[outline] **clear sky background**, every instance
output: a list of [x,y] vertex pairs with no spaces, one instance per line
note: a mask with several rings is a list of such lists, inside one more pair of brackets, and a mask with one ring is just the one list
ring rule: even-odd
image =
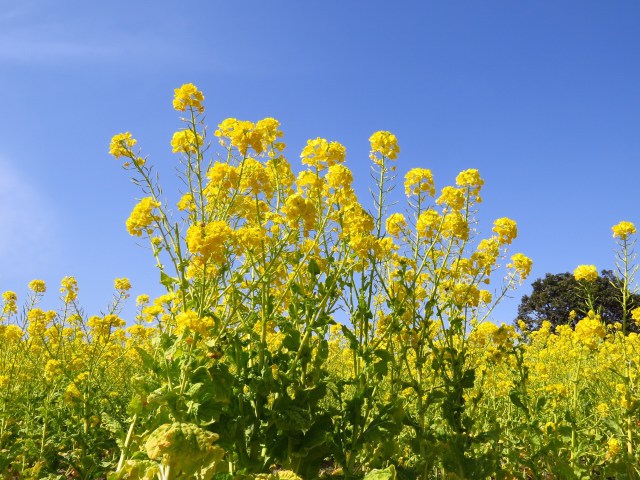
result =
[[[114,277],[129,276],[134,286],[133,295],[160,292],[151,254],[128,235],[123,224],[140,194],[107,150],[112,134],[130,130],[159,169],[167,193],[178,188],[172,177],[177,160],[168,143],[180,123],[171,103],[174,88],[191,81],[204,91],[211,127],[228,116],[254,121],[270,115],[282,121],[288,156],[295,164],[306,139],[321,136],[347,145],[347,163],[363,196],[368,184],[368,136],[377,129],[394,131],[400,141],[399,174],[418,166],[432,169],[438,188],[450,184],[461,169],[478,168],[486,181],[480,214],[483,230],[488,235],[492,219],[506,215],[518,221],[520,235],[511,250],[524,252],[535,260],[531,280],[550,272],[572,271],[579,263],[596,264],[599,269],[613,267],[611,226],[623,219],[640,223],[638,177],[640,139],[640,3],[636,1],[331,1],[170,2],[166,1],[0,1],[0,256],[0,290],[14,289],[24,298],[28,281],[37,277],[47,281],[52,298],[63,275],[75,275],[80,284],[80,301],[90,313],[97,313],[109,303]],[[531,290],[527,283],[495,312],[495,321],[513,321],[520,297]]]

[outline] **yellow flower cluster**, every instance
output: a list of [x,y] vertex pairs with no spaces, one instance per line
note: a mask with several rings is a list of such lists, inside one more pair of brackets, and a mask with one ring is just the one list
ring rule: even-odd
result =
[[444,205],[450,209],[454,211],[460,211],[464,208],[465,204],[465,193],[462,189],[449,186],[445,186],[442,190],[441,196],[435,202],[440,205]]
[[625,221],[621,221],[616,225],[612,227],[613,235],[614,238],[619,238],[622,240],[626,240],[630,236],[636,233],[635,225],[631,222]]
[[151,226],[156,219],[156,217],[153,213],[153,209],[161,206],[160,202],[156,201],[151,197],[145,197],[138,202],[126,222],[126,228],[130,235],[140,237],[144,233],[150,235],[152,231]]
[[228,140],[231,146],[235,147],[245,157],[250,146],[256,154],[260,154],[269,147],[279,151],[284,150],[285,144],[276,140],[282,137],[282,133],[279,129],[280,125],[278,121],[272,118],[266,118],[255,123],[248,121],[243,121],[232,118],[228,118],[221,123],[214,134],[219,138],[222,145],[226,145]]
[[34,308],[29,311],[27,316],[29,324],[27,328],[30,338],[39,337],[43,335],[49,323],[50,319],[55,317],[55,312],[45,312],[39,308]]
[[298,224],[302,220],[304,227],[305,236],[308,235],[308,232],[313,229],[316,221],[317,215],[316,209],[312,201],[307,200],[302,194],[297,193],[288,197],[282,210],[286,217],[287,221],[292,228],[297,228]]
[[435,187],[432,173],[429,169],[419,168],[413,168],[405,175],[405,192],[408,197],[413,195],[418,196],[425,193],[433,197],[435,194]]
[[418,236],[427,239],[433,238],[442,227],[443,219],[435,210],[430,209],[421,213],[417,220],[416,229]]
[[307,141],[307,145],[303,149],[301,155],[302,163],[315,168],[319,171],[323,170],[336,164],[340,164],[344,162],[346,157],[346,150],[344,146],[338,142],[334,141],[330,142],[319,137],[315,139]]
[[470,197],[475,195],[475,201],[480,203],[481,199],[479,195],[481,189],[484,184],[484,181],[481,177],[477,169],[470,169],[460,172],[456,178],[456,183],[458,186],[466,188]]
[[33,280],[28,284],[28,288],[35,293],[45,293],[46,291],[46,285],[44,281],[42,280]]
[[198,90],[196,86],[190,83],[184,84],[181,87],[174,90],[173,108],[178,111],[184,111],[190,107],[195,109],[202,113],[204,112],[204,107],[202,104],[204,101],[204,96],[202,92]]
[[78,285],[76,279],[72,276],[67,276],[62,279],[61,283],[61,287],[60,291],[63,296],[64,303],[69,303],[74,301],[77,299]]
[[172,152],[175,153],[196,154],[203,145],[203,139],[200,134],[196,133],[190,129],[176,131],[171,139]]
[[511,244],[513,240],[517,237],[518,232],[516,222],[508,218],[504,217],[494,221],[493,232],[498,235],[498,240],[500,244]]
[[353,181],[353,175],[351,171],[345,166],[341,164],[334,164],[329,166],[326,177],[327,186],[328,186],[336,190],[345,189],[350,189]]
[[117,159],[124,156],[131,156],[131,148],[138,142],[132,137],[130,132],[115,134],[111,141],[109,153]]
[[91,330],[96,336],[107,337],[112,333],[112,328],[120,328],[126,325],[126,321],[113,314],[102,316],[94,316],[90,317],[87,323]]
[[274,187],[271,182],[271,179],[266,168],[260,162],[253,158],[249,157],[244,159],[239,168],[239,187],[241,192],[256,195],[264,194],[269,198],[274,194]]
[[200,318],[195,311],[189,310],[176,315],[176,332],[179,336],[187,330],[191,332],[206,336],[208,333],[215,325],[214,319],[208,316],[206,317]]
[[[482,239],[479,243],[475,251],[471,256],[471,260],[476,267],[477,271],[487,276],[491,273],[493,267],[497,261],[500,253],[500,245],[495,237],[490,239]],[[518,264],[522,264],[521,260]],[[519,259],[521,257],[515,257]]]
[[131,286],[130,280],[127,278],[116,278],[114,281],[114,288],[119,291],[124,293],[125,292],[129,291],[132,287]]
[[17,312],[17,304],[16,306],[17,298],[17,294],[12,291],[7,291],[2,294],[4,300],[3,313],[12,314]]
[[406,227],[407,229],[407,222],[403,214],[399,213],[394,213],[388,217],[385,224],[387,233],[397,238]]
[[189,227],[186,234],[186,241],[187,247],[191,253],[199,255],[206,261],[211,261],[217,264],[223,264],[226,260],[226,247],[232,236],[232,229],[225,221],[214,221],[204,225],[194,224]]
[[584,281],[589,283],[597,281],[598,276],[598,272],[595,265],[579,265],[574,271],[574,278],[578,281]]
[[445,237],[450,238],[455,238],[464,241],[469,240],[469,225],[463,214],[456,212],[445,214],[442,226],[442,232]]
[[192,193],[185,193],[181,198],[177,204],[178,209],[182,211],[195,211],[196,207],[195,201]]
[[606,330],[604,324],[603,324],[599,315],[595,315],[593,311],[590,311],[588,316],[577,323],[575,327],[575,336],[584,344],[591,349],[595,349],[599,340],[604,338],[606,334]]
[[375,162],[380,162],[376,154],[391,160],[395,160],[400,150],[400,149],[397,143],[397,139],[395,135],[387,131],[377,131],[370,137],[371,151],[370,158]]
[[515,253],[511,258],[511,262],[507,267],[515,269],[519,276],[522,281],[526,279],[529,275],[531,271],[533,263],[531,259],[520,253]]

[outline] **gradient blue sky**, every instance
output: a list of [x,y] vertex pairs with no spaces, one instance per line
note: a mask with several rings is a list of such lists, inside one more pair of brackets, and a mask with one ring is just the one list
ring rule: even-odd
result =
[[[361,192],[367,192],[368,136],[379,129],[394,131],[400,143],[399,173],[420,165],[433,170],[438,188],[450,183],[461,169],[478,168],[486,181],[480,218],[486,233],[493,218],[507,216],[518,220],[520,236],[512,248],[534,258],[532,279],[550,272],[570,271],[583,262],[611,269],[613,262],[611,226],[622,219],[640,223],[637,194],[640,143],[640,4],[636,1],[375,1],[111,2],[0,0],[0,171],[0,290],[14,289],[24,297],[26,282],[37,277],[47,281],[52,298],[63,275],[75,275],[80,283],[80,300],[90,313],[97,313],[110,299],[113,277],[129,276],[137,293],[160,291],[151,257],[125,230],[124,222],[140,194],[107,151],[111,135],[129,129],[160,172],[168,192],[177,186],[172,177],[176,160],[168,144],[179,123],[171,104],[173,89],[190,81],[204,91],[211,126],[230,116],[252,120],[272,116],[282,121],[289,158],[295,162],[307,138],[324,137],[344,143]],[[526,284],[496,311],[495,320],[512,322],[520,296],[531,291]]]

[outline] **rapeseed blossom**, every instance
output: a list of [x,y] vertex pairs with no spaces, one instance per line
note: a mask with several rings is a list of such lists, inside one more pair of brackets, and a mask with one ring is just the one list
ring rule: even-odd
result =
[[531,259],[520,253],[515,253],[511,258],[511,263],[507,266],[510,268],[514,268],[519,275],[521,280],[525,280],[529,276],[533,263]]
[[175,132],[171,141],[172,152],[175,153],[195,154],[203,144],[203,139],[201,135],[188,129]]
[[132,137],[130,132],[115,134],[111,141],[109,153],[117,159],[124,156],[130,156],[131,148],[138,142]]
[[403,214],[399,213],[395,213],[388,217],[385,224],[387,233],[397,238],[402,231],[402,230],[407,227],[407,222]]
[[622,240],[626,240],[630,236],[636,233],[636,229],[634,224],[630,222],[626,221],[622,221],[612,227],[613,235],[614,238],[619,238]]
[[77,297],[78,285],[76,279],[72,276],[67,276],[62,279],[60,291],[63,297],[65,303],[69,303],[75,301]]
[[377,158],[376,154],[391,160],[395,160],[400,150],[398,145],[396,136],[390,132],[386,131],[377,131],[369,139],[371,146],[371,152],[370,157],[373,161],[377,162],[381,161]]
[[312,140],[308,140],[307,144],[303,149],[301,154],[302,164],[312,167],[320,171],[337,164],[344,163],[346,156],[346,148],[338,142],[334,141],[330,142],[325,139],[319,137]]
[[46,291],[46,285],[44,281],[42,280],[33,280],[28,284],[28,288],[35,293],[45,293]]
[[501,245],[506,244],[511,244],[513,240],[517,237],[518,232],[516,222],[508,218],[504,217],[496,220],[494,222],[493,232],[498,235],[498,240]]
[[200,113],[204,113],[204,107],[202,104],[204,101],[204,96],[202,92],[198,90],[196,86],[190,83],[181,86],[181,87],[174,90],[174,95],[173,106],[176,111],[184,111],[188,108],[191,107],[195,109]]
[[151,197],[145,197],[138,202],[126,222],[126,228],[130,235],[140,237],[144,233],[151,234],[151,229],[150,227],[157,217],[153,214],[153,210],[161,206],[160,202],[156,201]]
[[594,282],[598,277],[598,272],[595,265],[579,265],[574,271],[574,278],[578,281],[584,281],[588,283]]
[[435,187],[432,173],[429,169],[419,168],[412,168],[405,176],[405,192],[408,197],[413,195],[418,196],[425,193],[433,197],[435,194]]

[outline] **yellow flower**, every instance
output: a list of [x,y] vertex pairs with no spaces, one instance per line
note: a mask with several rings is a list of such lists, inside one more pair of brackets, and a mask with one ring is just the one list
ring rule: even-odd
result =
[[353,181],[353,176],[351,171],[345,166],[341,164],[334,164],[329,167],[326,177],[327,185],[337,190],[350,188]]
[[155,201],[152,197],[145,197],[139,201],[139,202],[134,208],[126,223],[126,228],[130,235],[135,236],[141,236],[143,232],[150,233],[150,226],[156,218],[153,214],[153,209],[161,206],[160,202]]
[[464,216],[458,212],[453,212],[445,215],[442,227],[442,232],[445,237],[452,237],[466,241],[469,237],[469,226]]
[[131,289],[131,285],[129,279],[127,278],[116,278],[114,281],[114,286],[116,290],[120,291],[125,292]]
[[44,333],[47,327],[48,322],[48,318],[46,313],[39,308],[34,308],[28,312],[27,316],[29,323],[27,330],[29,334],[32,338],[40,336]]
[[440,205],[444,204],[451,209],[455,211],[459,211],[462,210],[465,204],[465,198],[463,189],[447,186],[442,189],[441,196],[435,202]]
[[42,280],[33,280],[28,284],[28,288],[35,293],[45,293],[46,291],[46,285],[44,281]]
[[145,305],[149,303],[150,299],[148,294],[140,294],[136,299],[136,304],[139,306]]
[[291,228],[297,228],[299,220],[303,220],[305,235],[314,228],[317,216],[316,209],[312,201],[306,200],[301,194],[297,193],[288,197],[282,210],[282,211],[286,216],[287,222]]
[[17,294],[12,291],[7,291],[2,294],[2,296],[5,302],[3,309],[4,312],[9,313],[17,313]]
[[202,103],[204,100],[204,96],[202,92],[198,90],[196,86],[190,83],[184,84],[179,88],[174,90],[173,108],[178,111],[184,111],[188,106],[198,110],[201,113],[205,112]]
[[511,258],[511,263],[507,265],[510,268],[514,268],[519,275],[521,280],[525,280],[529,276],[532,266],[532,260],[521,253],[515,253]]
[[188,228],[186,236],[186,243],[189,250],[192,253],[201,255],[206,260],[211,260],[216,263],[223,263],[225,260],[225,247],[227,242],[231,239],[232,231],[228,224],[223,221],[214,221],[204,225],[192,225]]
[[499,243],[495,237],[490,239],[484,239],[480,241],[476,250],[471,256],[471,260],[474,264],[478,271],[484,273],[485,275],[489,275],[498,258],[500,252],[499,249]]
[[458,186],[467,188],[469,192],[469,195],[476,195],[476,202],[480,202],[479,192],[484,184],[484,180],[480,176],[478,169],[469,169],[464,171],[460,172],[456,178],[456,183]]
[[16,325],[11,324],[5,327],[4,334],[4,338],[9,342],[16,342],[22,339],[24,332],[20,327]]
[[426,193],[433,197],[435,194],[435,189],[433,177],[430,170],[422,168],[413,168],[405,176],[405,192],[407,196],[415,195],[419,195],[423,193]]
[[614,238],[620,238],[621,240],[625,240],[631,235],[636,234],[636,229],[634,224],[630,222],[626,221],[622,221],[616,225],[612,227],[613,235]]
[[574,271],[574,278],[578,281],[594,282],[598,277],[598,272],[595,265],[579,265]]
[[607,459],[611,459],[615,457],[621,452],[622,448],[620,443],[617,439],[612,437],[608,440],[607,445],[606,457]]
[[258,121],[255,127],[256,131],[260,134],[263,147],[272,146],[277,150],[284,150],[285,144],[281,142],[276,142],[277,139],[283,137],[283,132],[279,128],[281,123],[277,120],[271,117]]
[[176,323],[177,327],[176,332],[179,336],[187,329],[192,332],[196,332],[202,335],[206,335],[215,325],[214,318],[210,317],[199,318],[196,312],[192,310],[189,310],[176,315]]
[[63,370],[60,361],[56,359],[51,359],[46,363],[44,371],[45,373],[45,378],[50,379],[48,380],[54,379],[62,374]]
[[375,161],[377,160],[376,153],[391,160],[395,160],[400,150],[398,145],[396,136],[388,131],[377,131],[369,139],[371,146],[371,153],[370,158]]
[[253,122],[247,121],[241,121],[234,118],[228,118],[221,123],[214,134],[219,137],[222,145],[226,144],[223,138],[228,138],[232,146],[235,146],[242,155],[246,156],[249,146],[258,154],[262,153],[264,149],[263,142],[263,135],[269,131],[268,127],[264,127],[259,131]]
[[591,349],[595,349],[599,340],[605,337],[606,333],[606,329],[601,321],[599,316],[594,315],[593,318],[588,317],[581,320],[575,325],[575,335],[581,342]]
[[185,193],[181,198],[177,204],[178,209],[182,211],[187,210],[191,211],[195,211],[196,207],[193,196],[191,193]]
[[405,218],[403,214],[399,213],[396,213],[389,216],[386,221],[386,229],[389,234],[395,237],[398,237],[402,230],[407,227],[407,223]]
[[195,154],[199,148],[203,146],[203,139],[200,134],[195,133],[189,129],[188,129],[175,132],[171,141],[172,151],[174,153],[178,153]]
[[125,156],[130,156],[131,147],[132,147],[138,142],[131,136],[130,132],[115,134],[111,141],[109,153],[116,158],[119,158]]
[[204,189],[204,193],[212,203],[219,195],[226,196],[231,189],[238,188],[239,180],[239,173],[237,168],[225,163],[216,162],[208,171],[207,176],[209,183]]
[[256,159],[249,157],[244,159],[239,168],[241,174],[239,178],[239,187],[241,191],[256,195],[263,193],[268,197],[273,196],[274,189],[269,176],[264,166]]
[[442,218],[436,211],[432,210],[428,210],[421,213],[418,218],[416,226],[416,230],[419,236],[425,238],[429,239],[433,237],[437,232],[440,227],[442,222]]
[[73,302],[77,298],[78,286],[76,279],[72,276],[67,276],[62,279],[60,292],[64,296],[63,298],[65,303]]
[[312,140],[308,140],[306,145],[301,153],[302,163],[316,168],[322,170],[333,165],[343,163],[346,157],[346,148],[338,142],[328,142],[326,139],[318,138]]
[[596,407],[596,412],[599,416],[603,417],[607,417],[609,414],[609,407],[607,403],[601,402]]
[[517,237],[517,227],[516,222],[508,218],[504,217],[496,220],[494,222],[493,232],[497,234],[500,244],[511,244],[513,240]]
[[247,250],[250,251],[261,247],[266,238],[265,231],[259,226],[252,226],[244,225],[236,230],[234,233],[237,243]]

